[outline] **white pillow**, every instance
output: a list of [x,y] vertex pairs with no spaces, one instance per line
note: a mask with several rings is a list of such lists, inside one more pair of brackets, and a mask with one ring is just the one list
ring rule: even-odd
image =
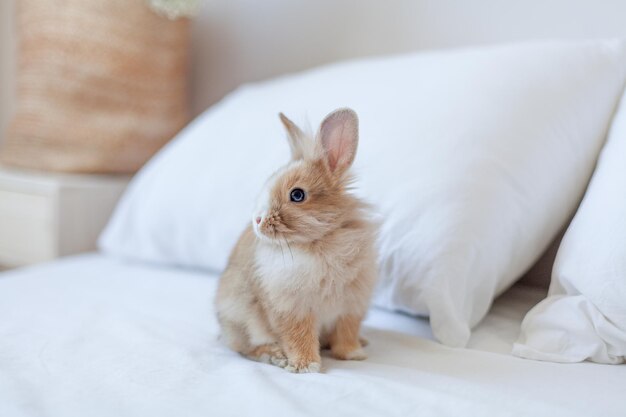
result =
[[586,360],[610,364],[623,363],[626,358],[626,93],[611,129],[608,141],[602,152],[596,169],[583,201],[565,235],[559,249],[554,268],[549,296],[529,312],[523,321],[521,336],[513,351],[517,355],[526,358],[559,362],[578,362]]
[[435,336],[447,345],[465,346],[471,329],[486,313],[494,297],[514,282],[539,256],[575,208],[586,185],[624,82],[624,45],[618,42],[551,42],[424,53],[343,63],[239,89],[196,120],[137,175],[102,237],[101,248],[113,254],[150,261],[221,270],[238,235],[250,219],[254,201],[268,175],[289,159],[288,146],[277,115],[280,110],[297,122],[308,119],[315,127],[325,114],[340,106],[352,107],[360,116],[360,141],[355,166],[358,192],[375,204],[384,218],[380,240],[381,278],[375,301],[380,306],[430,317]]

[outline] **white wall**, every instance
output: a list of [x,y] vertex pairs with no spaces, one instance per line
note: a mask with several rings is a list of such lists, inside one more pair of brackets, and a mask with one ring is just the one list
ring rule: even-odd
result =
[[13,18],[14,0],[0,0],[0,141],[3,140],[4,134],[8,121],[13,110],[15,64],[14,49],[14,37]]
[[564,38],[626,37],[626,0],[315,0],[204,0],[203,7],[194,27],[193,110],[198,113],[229,90],[244,81],[257,80],[286,72],[295,71],[339,59],[369,55],[395,53],[428,48],[438,48],[533,39]]

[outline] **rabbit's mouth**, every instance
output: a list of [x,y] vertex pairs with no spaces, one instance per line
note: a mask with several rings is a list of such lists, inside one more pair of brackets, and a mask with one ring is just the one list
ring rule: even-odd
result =
[[253,229],[257,237],[261,240],[267,242],[273,242],[275,243],[287,240],[286,235],[288,231],[286,227],[282,223],[279,215],[275,214],[270,215],[256,215],[252,222]]
[[284,213],[279,208],[264,212],[258,212],[253,216],[252,223],[253,230],[258,239],[265,242],[281,245],[286,243],[291,244],[309,244],[314,241],[321,239],[325,234],[333,230],[333,222],[325,222],[312,216],[305,216],[300,213],[296,216]]
[[257,227],[253,227],[256,237],[262,241],[266,242],[271,243],[278,241],[280,238],[277,233],[273,232],[274,233],[269,233],[266,231],[264,231]]

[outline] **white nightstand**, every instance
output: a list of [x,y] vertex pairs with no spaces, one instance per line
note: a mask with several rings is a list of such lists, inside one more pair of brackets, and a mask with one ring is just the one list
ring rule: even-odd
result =
[[90,175],[76,175],[23,171],[0,166],[0,268],[8,268],[50,260],[58,257],[96,249],[97,237],[105,225],[128,182],[129,177]]

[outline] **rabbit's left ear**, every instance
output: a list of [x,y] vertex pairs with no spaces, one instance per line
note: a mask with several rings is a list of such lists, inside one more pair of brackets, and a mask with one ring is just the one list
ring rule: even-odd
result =
[[350,167],[355,158],[358,142],[358,119],[357,114],[351,109],[347,108],[343,108],[335,111],[328,115],[321,124],[318,135],[318,139],[321,144],[327,164],[331,171],[336,175],[341,175]]
[[281,121],[287,132],[288,136],[289,143],[293,160],[303,159],[307,150],[307,141],[309,140],[304,132],[292,121],[283,114],[283,113],[279,113],[279,117]]

